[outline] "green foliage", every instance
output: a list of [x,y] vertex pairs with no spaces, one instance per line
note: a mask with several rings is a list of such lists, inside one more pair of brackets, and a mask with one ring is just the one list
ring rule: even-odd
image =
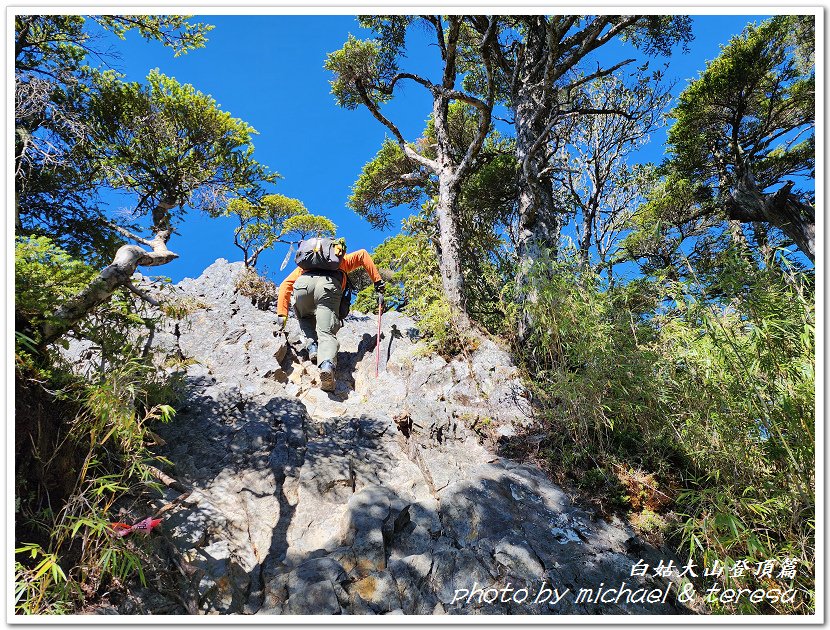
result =
[[[385,296],[386,308],[416,315],[421,307],[440,293],[440,277],[438,273],[437,261],[428,241],[422,235],[400,234],[383,241],[371,254],[374,261],[378,267],[391,269],[393,274],[387,282]],[[358,292],[352,309],[364,312],[371,312],[376,309],[373,286]]]
[[[807,612],[813,604],[806,595],[813,591],[815,485],[814,374],[815,330],[812,274],[791,267],[779,254],[763,269],[730,248],[701,274],[689,263],[685,280],[643,281],[605,292],[599,280],[566,256],[564,262],[541,260],[536,268],[540,289],[531,340],[519,350],[549,432],[541,447],[556,472],[591,490],[606,510],[620,488],[604,481],[623,471],[640,470],[649,483],[629,483],[630,473],[621,476],[626,504],[642,504],[632,518],[647,530],[663,532],[701,567],[747,559],[752,563],[787,557],[799,557],[799,571],[793,583],[805,596],[789,607],[726,609],[722,612]],[[732,586],[755,588],[762,585],[749,573],[732,581]],[[765,586],[787,587],[790,581],[772,578]],[[653,501],[659,487],[663,489],[663,503]],[[641,511],[643,501],[660,519]],[[643,499],[643,487],[653,499]]]
[[[35,426],[32,437],[18,436],[32,446],[17,451],[18,465],[27,465],[31,473],[16,479],[16,535],[38,537],[40,541],[18,545],[15,569],[15,607],[18,614],[57,614],[73,612],[107,575],[124,580],[135,575],[144,582],[140,549],[128,541],[114,538],[110,530],[112,505],[139,486],[153,487],[147,466],[153,459],[147,445],[153,441],[150,431],[155,423],[172,421],[176,410],[158,399],[159,394],[171,399],[170,383],[164,383],[146,358],[123,356],[121,364],[109,366],[90,381],[69,373],[54,361],[48,370],[25,364],[18,366],[18,394],[31,404],[17,410],[17,429]],[[56,476],[69,491],[64,497],[52,485]],[[64,423],[55,420],[55,414],[70,414]]]
[[[79,283],[87,282],[96,273],[91,268],[74,259],[43,237],[38,239],[22,239],[17,243],[15,323],[18,333],[17,356],[23,363],[32,358],[37,366],[51,361],[48,355],[43,354],[41,332],[45,323],[52,321],[54,310],[77,291]],[[143,352],[141,336],[153,327],[159,315],[156,311],[149,313],[150,306],[125,289],[113,294],[109,301],[91,310],[83,320],[74,326],[72,337],[89,341],[92,347],[87,353],[89,358],[94,355],[102,368],[111,363],[118,363],[123,355]],[[68,347],[69,340],[61,341],[62,347]],[[28,339],[29,343],[20,343]]]
[[17,15],[15,19],[15,33],[18,46],[16,63],[17,67],[60,76],[68,72],[81,70],[81,65],[91,48],[95,38],[86,25],[89,19],[123,39],[129,31],[137,30],[146,41],[158,41],[173,50],[175,56],[203,47],[207,40],[206,35],[214,27],[201,23],[189,23],[191,16],[137,15],[128,16],[110,15],[91,16],[73,15]]
[[[662,168],[667,182],[652,194],[647,214],[664,223],[663,230],[681,230],[685,239],[726,219],[745,223],[754,222],[778,227],[812,259],[814,246],[804,234],[814,231],[814,190],[809,185],[804,191],[795,188],[793,183],[814,177],[815,161],[815,68],[806,63],[814,44],[814,16],[776,16],[757,25],[748,25],[742,34],[734,37],[717,58],[707,64],[706,70],[682,92],[670,116],[676,119],[668,134],[668,159]],[[783,197],[776,201],[772,195],[786,185]]]
[[336,75],[330,83],[332,87],[331,92],[339,106],[352,110],[363,104],[362,93],[378,104],[391,99],[391,94],[386,94],[377,87],[378,82],[389,75],[390,68],[384,68],[379,44],[373,41],[360,40],[349,34],[348,40],[340,50],[328,54],[324,67]]
[[[117,447],[119,465],[135,472],[139,471],[146,453],[143,445],[147,425],[155,421],[168,422],[175,411],[167,404],[152,404],[150,385],[155,378],[153,368],[137,358],[131,358],[108,370],[102,381],[86,389],[83,395],[83,401],[89,412],[76,418],[74,422],[74,432],[80,435],[88,435],[92,444],[104,444],[111,438]],[[113,449],[109,449],[108,455],[113,456]]]
[[250,125],[219,109],[214,99],[153,69],[147,77],[147,83],[122,83],[113,73],[103,73],[98,92],[91,98],[91,113],[94,117],[94,159],[98,162],[107,185],[136,194],[138,198],[137,212],[152,210],[160,198],[180,207],[191,204],[213,213],[220,212],[216,200],[225,195],[255,192],[260,182],[274,181],[277,175],[271,174],[253,159],[252,137],[256,132]]
[[[473,169],[463,183],[455,214],[461,240],[461,264],[464,275],[468,314],[489,330],[501,332],[504,325],[504,312],[501,306],[503,279],[512,274],[512,258],[505,245],[504,235],[515,213],[517,166],[512,142],[494,131],[489,135],[477,157]],[[421,210],[405,221],[404,232],[418,238],[422,247],[434,247],[438,240],[438,228],[434,210],[438,188],[436,178],[409,161],[398,143],[387,139],[374,159],[365,165],[349,199],[349,206],[377,227],[388,227],[391,208],[406,205]],[[475,135],[478,123],[476,109],[465,103],[455,102],[448,109],[448,127],[455,156],[459,161]],[[420,154],[435,157],[436,133],[434,121],[430,116],[423,134],[415,143]],[[448,314],[447,307],[439,307],[436,301],[434,324],[427,325],[442,337],[441,326]],[[434,300],[442,300],[440,275],[436,266]],[[358,307],[370,309],[369,299],[365,304],[359,300]],[[424,299],[421,315],[426,312],[429,300]],[[385,261],[386,253],[382,247],[377,250]],[[448,348],[459,345],[448,342]],[[392,263],[399,256],[391,255]],[[417,254],[413,260],[422,260]]]
[[[41,340],[39,335],[43,324],[51,319],[55,309],[87,285],[96,274],[95,270],[73,257],[45,237],[23,237],[17,239],[15,251],[15,308],[16,328],[18,332],[17,357],[23,361],[35,356]],[[92,341],[102,365],[120,363],[122,355],[141,352],[141,333],[154,325],[158,312],[148,313],[149,305],[125,290],[115,294],[109,301],[90,312],[86,318],[76,326],[74,336]],[[166,308],[176,311],[176,304],[174,300]],[[49,361],[45,356],[38,361]],[[29,338],[29,343],[20,343]]]
[[317,215],[303,214],[298,214],[288,218],[283,225],[282,236],[290,236],[299,240],[307,238],[311,236],[325,236],[333,238],[336,234],[336,225],[325,217]]
[[374,42],[378,48],[378,65],[382,70],[383,76],[388,77],[398,70],[397,61],[405,49],[407,29],[414,23],[422,21],[423,17],[403,15],[363,15],[358,17],[358,24],[363,28],[373,31],[376,35]]
[[638,530],[647,534],[661,533],[665,530],[667,525],[664,518],[647,508],[638,513],[633,520],[633,523]]
[[[739,169],[750,161],[763,189],[785,176],[812,168],[812,156],[808,154],[792,161],[788,168],[783,167],[783,155],[801,155],[804,143],[812,144],[812,128],[814,113],[814,71],[801,72],[791,51],[790,33],[794,26],[812,22],[813,16],[776,16],[757,26],[749,25],[742,34],[733,38],[717,58],[709,63],[701,76],[684,90],[672,115],[677,120],[669,132],[669,143],[673,158],[673,167],[682,174],[714,185],[720,168]],[[810,135],[800,144],[795,144],[790,132],[799,130]],[[772,162],[782,165],[774,168]]]
[[[464,291],[465,277],[461,270],[458,239],[456,235],[462,233],[457,218],[457,203],[461,186],[466,179],[487,135],[491,129],[492,88],[484,100],[460,93],[455,85],[460,61],[470,48],[464,44],[472,33],[460,16],[387,16],[361,17],[361,25],[377,33],[375,40],[362,42],[351,36],[342,49],[329,55],[325,66],[337,75],[332,84],[336,100],[341,106],[352,109],[362,104],[391,132],[398,145],[396,150],[388,143],[366,168],[350,200],[353,207],[366,214],[375,225],[388,226],[388,204],[404,201],[411,205],[424,195],[441,210],[434,215],[440,227],[443,243],[438,253],[442,276],[448,291],[446,298],[457,312],[458,321],[464,328],[469,322]],[[407,143],[398,127],[381,112],[381,107],[404,81],[411,81],[429,91],[433,102],[432,115],[423,138],[414,143]],[[440,80],[430,80],[412,72],[398,72],[398,64],[404,57],[407,28],[416,23],[423,25],[430,33],[441,50]],[[490,68],[489,62],[485,65],[489,86]],[[413,163],[411,170],[404,157],[409,157]],[[474,131],[463,138],[468,128]]]
[[16,239],[15,254],[15,310],[17,319],[26,322],[25,326],[34,331],[41,325],[56,306],[75,294],[95,276],[95,270],[70,255],[46,237],[20,237]]
[[124,16],[103,15],[90,17],[99,24],[124,40],[127,32],[135,29],[147,41],[159,40],[164,46],[172,48],[176,57],[204,46],[207,41],[206,34],[215,27],[201,23],[190,24],[187,20],[194,16],[154,15],[134,15]]
[[[407,205],[416,211],[425,200],[436,198],[438,192],[437,180],[434,175],[408,158],[399,143],[387,138],[374,158],[364,166],[348,200],[348,206],[366,219],[376,228],[384,229],[389,227],[390,209]],[[480,240],[483,231],[491,226],[508,223],[515,199],[517,167],[512,143],[493,130],[486,140],[477,158],[472,172],[464,182],[458,217],[462,235],[475,228],[474,240]],[[459,163],[477,133],[479,114],[475,107],[459,101],[450,104],[447,117],[448,129],[454,159]],[[437,142],[434,118],[430,115],[423,133],[411,147],[420,154],[431,159],[435,159]]]
[[84,45],[90,38],[90,34],[84,30],[86,17],[78,15],[22,15],[15,17],[15,28],[16,42],[19,50],[16,55],[16,67],[25,70],[37,70],[41,72],[76,71],[80,69],[80,65],[86,54]]
[[[146,305],[127,292],[95,310],[77,332],[93,343],[87,353],[87,377],[70,372],[58,356],[38,347],[35,339],[19,330],[16,335],[16,461],[19,469],[29,472],[16,478],[16,533],[26,542],[15,565],[16,611],[22,614],[71,613],[91,587],[107,575],[132,575],[137,567],[137,555],[108,534],[109,508],[129,489],[148,482],[146,463],[152,458],[147,448],[153,423],[170,421],[175,413],[172,407],[180,392],[177,379],[160,375],[143,349],[146,326],[153,326],[153,319],[140,312]],[[16,315],[19,329],[40,322],[95,272],[44,237],[18,238],[16,246]]]
[[[391,269],[393,274],[387,282],[385,297],[385,309],[401,311],[417,319],[420,331],[432,350],[446,356],[452,356],[469,346],[470,341],[452,322],[451,309],[443,293],[437,258],[429,240],[423,234],[412,233],[398,235],[385,240],[371,255],[378,267]],[[371,285],[358,293],[352,307],[354,311],[376,312],[378,303]]]
[[622,240],[616,255],[617,260],[640,260],[643,272],[650,275],[678,274],[680,266],[680,247],[690,239],[706,235],[710,229],[722,223],[721,217],[715,215],[711,190],[675,173],[671,173],[655,184],[649,192],[645,203],[639,206],[628,218],[624,227],[629,231]]
[[388,208],[405,205],[416,208],[424,193],[424,185],[429,181],[425,174],[415,178],[411,176],[415,168],[398,143],[387,138],[376,156],[364,166],[358,179],[353,186],[348,201],[347,206],[366,219],[376,228],[384,229],[390,226]]
[[[97,48],[95,31],[100,27],[123,37],[133,29],[146,39],[161,42],[177,55],[202,46],[211,27],[200,23],[190,23],[186,16],[116,16],[44,15],[15,15],[15,206],[18,235],[31,234],[46,235],[74,255],[83,255],[91,264],[99,265],[108,259],[119,244],[120,236],[106,226],[99,192],[104,184],[99,162],[101,149],[96,124],[102,112],[94,110],[92,100],[113,77],[112,72],[102,73],[95,65],[106,65],[113,52]],[[106,98],[113,98],[112,89]]]
[[661,54],[666,56],[670,54],[674,46],[680,41],[686,49],[689,41],[693,40],[692,27],[692,18],[687,15],[648,15],[642,17],[634,26],[630,27],[623,32],[622,39],[629,41],[649,55]]
[[65,573],[59,564],[59,560],[55,554],[45,552],[38,543],[26,543],[15,549],[15,555],[23,555],[22,562],[16,559],[14,568],[15,574],[15,614],[63,614],[68,612],[61,592],[67,580]]
[[[748,283],[740,257],[734,257],[731,265],[724,266],[722,287],[733,297],[727,308],[718,308],[706,300],[687,297],[677,302],[686,319],[697,325],[664,339],[667,351],[681,358],[665,382],[667,396],[683,396],[693,420],[680,429],[685,441],[693,443],[707,439],[716,446],[707,452],[690,452],[690,457],[700,473],[686,495],[690,508],[684,534],[689,541],[698,540],[711,557],[734,558],[748,556],[758,560],[795,555],[803,561],[798,581],[801,588],[811,588],[815,480],[814,377],[815,327],[811,279],[775,265],[757,273]],[[738,286],[728,275],[737,273],[743,278],[739,291],[729,290]]]
[[312,234],[333,237],[336,232],[336,226],[324,216],[311,215],[299,200],[276,194],[263,195],[255,204],[244,198],[234,198],[228,202],[225,214],[229,216],[237,216],[240,225],[235,230],[235,243],[243,252],[246,267],[256,267],[259,254],[279,243],[288,243],[292,237],[299,240],[306,238]]
[[404,54],[406,33],[411,24],[422,19],[411,16],[401,15],[358,16],[358,23],[363,28],[373,31],[376,35],[373,40],[359,40],[350,34],[342,49],[328,54],[324,67],[336,75],[331,82],[333,94],[338,105],[351,110],[368,101],[376,107],[392,99],[391,81],[398,71],[398,60]]
[[521,351],[526,368],[540,386],[540,399],[551,415],[553,434],[564,436],[585,452],[614,454],[636,445],[638,457],[634,464],[654,469],[658,459],[654,449],[661,449],[670,436],[666,429],[642,424],[658,417],[661,410],[650,394],[653,381],[651,372],[656,358],[642,343],[649,337],[647,330],[640,332],[634,327],[633,316],[601,290],[601,280],[594,272],[581,269],[578,259],[574,256],[561,262],[540,257],[531,271],[539,287],[538,300],[530,306],[535,323],[530,338]]

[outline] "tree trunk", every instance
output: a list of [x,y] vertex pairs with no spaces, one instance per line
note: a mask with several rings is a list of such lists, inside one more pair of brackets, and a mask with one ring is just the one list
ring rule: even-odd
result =
[[741,252],[745,254],[750,251],[749,244],[745,234],[744,234],[741,222],[730,218],[728,221],[729,230],[733,241]]
[[774,255],[774,251],[769,243],[768,235],[767,224],[762,222],[753,222],[752,226],[755,240],[765,266],[769,266],[771,263]]
[[764,215],[771,224],[779,228],[793,240],[797,246],[811,261],[815,262],[815,212],[813,207],[802,202],[791,194],[780,195],[776,193],[769,196],[764,206]]
[[545,70],[548,51],[549,24],[545,18],[531,18],[526,24],[525,42],[520,56],[511,88],[516,135],[516,155],[519,166],[518,230],[517,255],[516,298],[519,302],[521,315],[517,327],[519,341],[526,339],[532,325],[530,310],[522,305],[526,302],[532,304],[538,301],[538,290],[531,283],[529,274],[533,266],[547,251],[556,257],[561,229],[561,219],[555,206],[551,181],[539,176],[548,164],[548,128],[552,108],[556,106],[555,100],[547,90]]
[[774,193],[765,194],[759,190],[750,173],[733,186],[727,205],[727,214],[730,218],[743,222],[764,221],[782,230],[811,261],[815,263],[815,211],[813,206],[803,202],[791,193],[794,183],[790,182]]
[[58,308],[43,326],[41,340],[42,345],[49,344],[63,335],[94,308],[107,301],[119,287],[128,285],[138,266],[159,266],[178,258],[178,254],[167,249],[167,243],[173,231],[169,228],[169,216],[165,213],[173,207],[172,203],[161,202],[154,212],[155,226],[165,226],[156,232],[155,238],[151,241],[144,241],[153,251],[148,251],[136,245],[124,245],[117,250],[112,263],[102,270],[96,278],[85,289]]
[[15,187],[15,235],[19,237],[22,233],[22,223],[20,218],[19,197],[20,193],[17,185]]
[[[546,151],[535,143],[545,132],[540,123],[545,117],[536,116],[537,100],[529,89],[515,104],[516,138],[516,156],[521,167],[519,171],[519,193],[518,204],[519,230],[517,246],[518,267],[516,280],[517,300],[535,303],[538,295],[536,287],[530,285],[529,271],[546,249],[556,257],[562,227],[561,218],[554,203],[553,193],[550,181],[540,178],[539,174],[546,164]],[[521,307],[522,316],[518,324],[518,336],[520,340],[526,338],[532,323],[528,309]]]
[[443,173],[439,178],[439,196],[436,213],[438,219],[440,252],[439,259],[443,290],[454,312],[453,315],[457,322],[465,327],[469,327],[464,279],[461,264],[461,243],[458,231],[458,222],[455,216],[455,210],[460,192],[460,186],[456,179]]
[[595,203],[591,203],[583,209],[583,222],[581,232],[579,239],[579,252],[581,267],[586,270],[589,268],[590,260],[590,249],[593,239],[593,227],[596,216],[597,209]]

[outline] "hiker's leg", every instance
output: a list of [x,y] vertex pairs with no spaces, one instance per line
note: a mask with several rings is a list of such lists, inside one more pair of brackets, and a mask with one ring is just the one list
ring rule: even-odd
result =
[[338,316],[342,288],[339,282],[327,276],[319,276],[314,292],[316,304],[316,331],[318,342],[318,366],[325,361],[335,361],[339,345],[336,335],[342,324]]
[[294,295],[295,299],[294,310],[297,317],[300,329],[305,338],[305,345],[307,346],[312,342],[317,342],[316,321],[316,304],[314,294],[318,277],[303,274],[295,281],[294,290]]

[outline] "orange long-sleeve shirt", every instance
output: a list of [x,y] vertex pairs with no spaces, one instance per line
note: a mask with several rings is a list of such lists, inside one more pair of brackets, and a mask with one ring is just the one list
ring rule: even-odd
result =
[[[344,289],[346,285],[346,274],[362,266],[368,273],[373,282],[381,281],[381,276],[369,253],[365,249],[361,249],[351,253],[346,254],[341,262],[339,270],[344,271],[342,285]],[[281,284],[279,288],[277,311],[278,315],[288,316],[290,301],[295,282],[304,271],[298,266]]]

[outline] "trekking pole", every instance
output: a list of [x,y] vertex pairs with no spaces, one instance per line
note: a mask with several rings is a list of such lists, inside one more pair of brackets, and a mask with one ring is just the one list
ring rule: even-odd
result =
[[384,300],[382,292],[379,296],[378,326],[376,341],[376,379],[379,374],[380,348],[381,324],[381,319],[383,308]]

